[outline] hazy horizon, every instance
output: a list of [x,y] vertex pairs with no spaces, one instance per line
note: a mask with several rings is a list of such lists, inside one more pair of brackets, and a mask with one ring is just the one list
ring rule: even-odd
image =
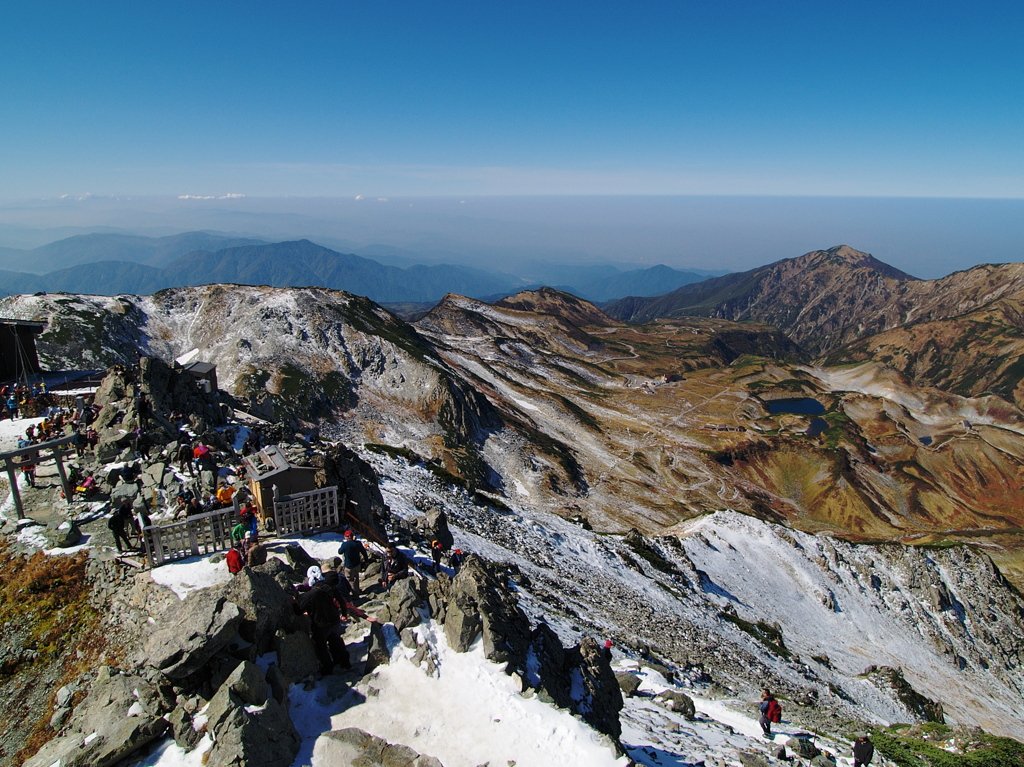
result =
[[499,272],[535,260],[563,263],[663,264],[680,269],[740,271],[844,243],[916,276],[930,279],[979,264],[1024,260],[1024,200],[924,198],[664,196],[397,197],[385,200],[342,198],[267,198],[183,199],[168,197],[94,197],[0,203],[0,247],[29,248],[85,232],[108,231],[158,236],[193,230],[210,230],[274,240],[310,238],[338,250],[388,252],[423,263],[461,263]]

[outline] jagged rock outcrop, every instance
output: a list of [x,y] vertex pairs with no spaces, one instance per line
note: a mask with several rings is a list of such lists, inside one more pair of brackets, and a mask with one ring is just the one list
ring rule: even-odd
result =
[[359,765],[359,767],[443,767],[442,763],[436,758],[419,754],[407,746],[392,744],[357,728],[346,728],[325,733],[318,739],[314,748],[314,758],[318,763],[334,765]]
[[148,664],[159,670],[170,680],[182,680],[196,673],[236,635],[245,617],[239,607],[222,594],[212,590],[203,590],[194,593],[163,615],[158,622],[157,627],[145,643],[145,654]]
[[508,588],[507,577],[477,555],[470,555],[453,580],[444,575],[430,583],[431,605],[434,614],[442,616],[446,636],[452,648],[459,652],[466,652],[481,634],[485,657],[499,663],[508,663],[509,672],[524,670],[529,636],[529,621],[519,606],[514,595]]
[[287,767],[292,764],[298,752],[301,741],[286,707],[267,694],[268,688],[261,669],[250,662],[242,662],[221,686],[207,708],[207,730],[213,734],[214,744],[205,760],[207,767],[242,767],[259,763],[265,767]]
[[519,675],[543,697],[558,706],[572,710],[598,731],[617,739],[622,733],[618,715],[623,706],[623,698],[607,653],[593,638],[587,637],[576,646],[565,649],[556,633],[547,624],[541,624],[531,632],[529,622],[508,582],[507,573],[499,572],[497,566],[471,554],[453,580],[443,573],[429,585],[429,603],[433,616],[443,623],[448,644],[457,652],[465,652],[481,637],[485,657],[495,662],[506,663],[506,673]]
[[591,637],[585,637],[577,647],[571,649],[567,654],[567,661],[570,667],[571,691],[573,703],[572,710],[580,714],[585,721],[597,730],[617,739],[622,735],[619,713],[624,704],[620,689],[610,665],[609,659],[603,648]]
[[155,357],[141,356],[137,365],[128,369],[117,367],[110,370],[97,391],[93,402],[101,407],[94,426],[101,432],[116,422],[129,434],[140,428],[153,438],[159,435],[157,429],[164,434],[164,442],[177,436],[178,430],[166,414],[186,414],[201,432],[206,432],[209,426],[220,426],[226,423],[225,413],[215,393],[205,393],[192,375]]
[[433,507],[426,511],[424,515],[409,520],[409,526],[421,541],[429,545],[435,540],[441,543],[445,550],[450,550],[454,545],[454,538],[449,528],[447,515],[443,508]]
[[252,645],[252,658],[270,651],[276,632],[280,629],[290,630],[294,622],[294,614],[291,597],[271,574],[247,567],[237,574],[220,590],[225,600],[237,606],[243,616],[238,626],[238,632],[241,638]]
[[378,479],[373,468],[343,444],[338,443],[330,446],[324,455],[314,457],[317,465],[316,479],[317,487],[337,486],[346,499],[345,512],[358,520],[358,533],[380,540],[386,539],[379,521],[387,514],[387,508],[380,493]]
[[900,701],[904,704],[911,715],[921,721],[944,724],[945,720],[942,703],[931,699],[915,690],[911,684],[905,679],[902,668],[883,667],[872,667],[867,675],[869,679],[880,687],[890,689]]
[[88,695],[76,708],[63,730],[62,734],[45,745],[25,763],[27,767],[51,767],[56,764],[66,767],[111,767],[163,735],[168,727],[168,722],[161,716],[168,707],[158,691],[143,678],[117,672],[106,666],[99,669]]

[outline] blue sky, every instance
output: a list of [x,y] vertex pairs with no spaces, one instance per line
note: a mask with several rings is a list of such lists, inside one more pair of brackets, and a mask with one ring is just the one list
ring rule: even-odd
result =
[[520,2],[280,2],[128,3],[7,3],[0,18],[0,197],[11,200],[63,194],[438,195],[645,194],[967,197],[1024,197],[1024,3],[923,3],[670,2],[581,4]]

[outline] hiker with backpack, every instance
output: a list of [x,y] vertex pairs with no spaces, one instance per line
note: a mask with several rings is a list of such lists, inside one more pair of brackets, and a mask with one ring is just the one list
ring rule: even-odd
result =
[[307,573],[308,589],[299,595],[296,601],[295,611],[309,615],[311,626],[310,632],[316,655],[320,665],[320,674],[326,676],[332,674],[335,664],[347,670],[351,668],[349,654],[342,637],[344,626],[342,622],[342,609],[339,604],[344,605],[347,601],[339,586],[340,580],[337,573],[331,572],[323,574],[318,566],[311,566]]
[[781,715],[782,711],[781,706],[772,694],[769,689],[764,689],[759,709],[761,713],[759,723],[766,738],[772,739],[771,724],[781,722]]
[[338,550],[338,554],[342,559],[342,571],[351,588],[354,599],[358,599],[360,595],[360,575],[361,567],[368,558],[362,542],[356,540],[351,528],[344,531],[344,540]]

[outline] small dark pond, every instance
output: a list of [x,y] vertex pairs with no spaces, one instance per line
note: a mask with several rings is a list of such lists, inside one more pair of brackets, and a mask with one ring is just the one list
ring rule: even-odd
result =
[[825,408],[818,400],[811,398],[789,398],[785,399],[774,400],[766,402],[770,414],[774,414],[791,413],[805,415],[820,415],[825,413]]
[[929,436],[924,437],[918,438],[922,445],[926,446],[930,446],[933,442],[933,438]]
[[815,437],[821,434],[829,428],[828,422],[822,418],[815,418],[811,420],[809,427],[806,432],[807,436]]

